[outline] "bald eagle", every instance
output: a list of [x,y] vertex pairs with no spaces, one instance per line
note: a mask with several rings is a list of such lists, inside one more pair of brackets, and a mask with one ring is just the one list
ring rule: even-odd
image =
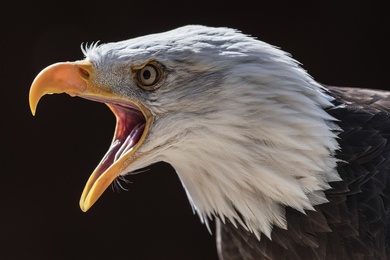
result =
[[389,244],[389,195],[390,139],[389,91],[326,86],[314,80],[291,55],[276,47],[234,29],[189,25],[165,32],[112,43],[83,45],[82,49],[85,59],[73,62],[56,63],[46,68],[35,78],[30,89],[29,101],[33,115],[41,97],[46,94],[62,93],[104,103],[111,109],[117,121],[111,146],[88,180],[81,197],[80,208],[86,212],[118,176],[130,175],[139,169],[160,161],[166,161],[174,167],[194,210],[206,226],[211,218],[217,221],[216,239],[220,259],[386,259],[390,257]]

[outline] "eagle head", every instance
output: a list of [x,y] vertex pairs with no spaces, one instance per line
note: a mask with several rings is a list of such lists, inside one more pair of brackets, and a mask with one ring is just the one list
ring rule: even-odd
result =
[[80,204],[82,210],[87,211],[111,183],[119,176],[131,174],[139,169],[160,161],[168,162],[174,167],[183,185],[192,207],[204,223],[214,217],[237,223],[258,236],[262,233],[269,237],[273,225],[286,229],[285,207],[289,206],[299,211],[312,210],[313,206],[327,201],[323,191],[330,188],[329,182],[340,180],[336,170],[335,151],[339,148],[336,139],[338,129],[333,118],[324,109],[333,107],[332,100],[323,87],[313,80],[290,55],[273,46],[233,29],[191,25],[164,32],[113,43],[93,44],[81,47],[86,59],[74,62],[56,63],[46,68],[35,78],[30,90],[30,106],[34,115],[39,100],[45,94],[62,93],[104,103],[111,109],[117,121],[112,143],[107,152],[88,180],[81,197]]

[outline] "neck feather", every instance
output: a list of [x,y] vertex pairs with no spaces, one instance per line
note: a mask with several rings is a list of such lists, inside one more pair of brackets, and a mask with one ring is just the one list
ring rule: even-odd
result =
[[[218,104],[218,108],[196,119],[192,118],[180,122],[182,127],[188,124],[188,130],[184,138],[176,145],[167,151],[165,160],[172,164],[176,170],[185,188],[190,202],[202,221],[207,224],[207,220],[216,216],[224,222],[227,217],[234,224],[238,223],[258,237],[263,233],[270,238],[273,225],[286,229],[285,207],[289,206],[299,211],[313,210],[313,206],[328,202],[323,192],[329,188],[329,182],[341,180],[336,169],[337,160],[334,156],[335,152],[339,147],[336,139],[339,128],[333,123],[335,119],[325,112],[324,108],[332,106],[332,98],[326,95],[321,86],[312,80],[304,71],[298,70],[293,73],[291,78],[268,77],[266,82],[258,82],[238,77],[226,80],[213,101]],[[192,131],[194,123],[198,126]]]

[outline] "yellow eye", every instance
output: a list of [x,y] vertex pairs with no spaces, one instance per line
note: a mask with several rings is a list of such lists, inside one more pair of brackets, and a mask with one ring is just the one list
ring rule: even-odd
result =
[[161,76],[161,72],[157,65],[152,64],[148,64],[143,67],[143,68],[138,70],[137,73],[137,79],[141,87],[145,87],[149,89],[149,88],[153,86],[160,80]]

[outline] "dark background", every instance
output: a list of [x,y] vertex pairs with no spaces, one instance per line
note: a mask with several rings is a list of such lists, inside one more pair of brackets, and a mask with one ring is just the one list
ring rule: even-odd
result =
[[167,30],[187,24],[233,27],[290,52],[316,80],[327,84],[384,89],[389,88],[389,11],[382,2],[374,1],[332,1],[286,3],[279,1],[259,1],[248,3],[243,1],[173,2],[151,0],[147,1],[81,1],[73,2],[69,1],[41,3],[34,1],[27,3],[12,1],[2,8],[1,23],[1,72],[0,185],[0,259],[216,259],[215,239],[192,211],[179,180],[171,167],[163,163],[151,166],[149,171],[129,178],[128,192],[118,192],[108,189],[96,204],[86,213],[81,212],[77,203],[87,179],[108,148],[114,131],[115,120],[108,108],[103,105],[64,95],[55,95],[43,98],[38,108],[36,117],[32,117],[28,104],[29,87],[35,76],[45,67],[55,62],[82,59],[80,44],[99,40],[103,42],[116,41]]

